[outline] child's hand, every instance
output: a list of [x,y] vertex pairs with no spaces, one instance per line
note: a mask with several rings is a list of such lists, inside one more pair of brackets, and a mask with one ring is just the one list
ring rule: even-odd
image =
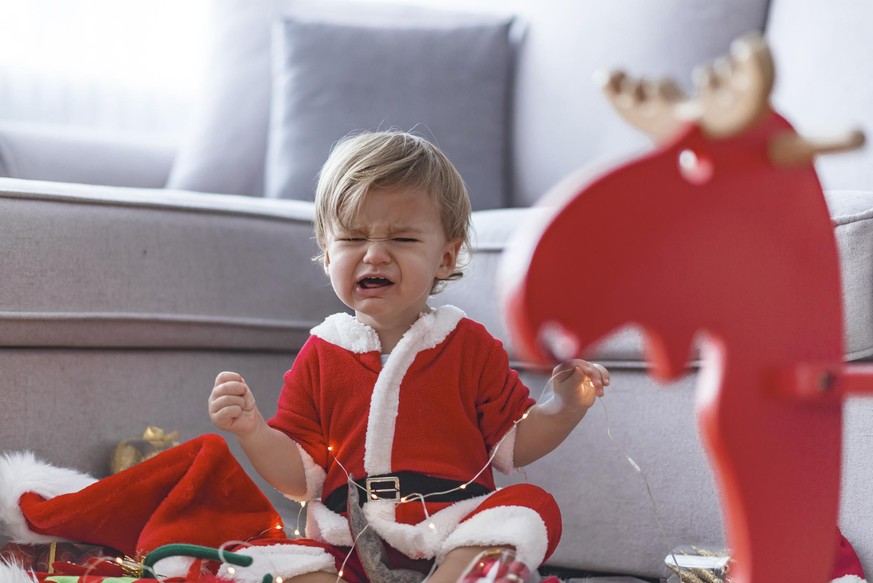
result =
[[608,370],[600,364],[592,363],[579,359],[575,359],[562,363],[553,369],[553,386],[555,395],[559,398],[563,406],[585,411],[593,405],[597,397],[603,397],[605,387],[609,385],[610,377]]
[[256,405],[254,397],[246,382],[239,374],[232,372],[222,372],[217,377],[211,394],[209,398],[209,412],[212,423],[219,429],[231,432],[239,436],[250,433],[255,430],[262,421],[262,417]]

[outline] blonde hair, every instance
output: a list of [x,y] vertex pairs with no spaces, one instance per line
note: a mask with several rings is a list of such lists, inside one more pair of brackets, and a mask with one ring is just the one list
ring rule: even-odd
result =
[[348,136],[335,144],[319,175],[315,200],[315,236],[321,251],[313,260],[323,262],[329,229],[335,225],[350,228],[371,188],[403,187],[423,191],[431,195],[437,203],[445,236],[449,241],[460,240],[462,244],[454,272],[444,280],[435,280],[431,293],[442,291],[445,281],[459,279],[463,274],[461,270],[469,263],[471,204],[462,178],[447,157],[434,145],[422,138],[406,132],[394,131],[379,131]]

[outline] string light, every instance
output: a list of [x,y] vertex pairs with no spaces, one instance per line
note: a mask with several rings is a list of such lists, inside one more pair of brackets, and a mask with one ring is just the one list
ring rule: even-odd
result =
[[[500,447],[509,436],[511,432],[507,431],[493,448],[491,454],[483,467],[468,481],[452,489],[425,494],[421,493],[414,493],[406,495],[400,498],[400,503],[406,503],[417,499],[421,502],[426,521],[430,519],[426,503],[427,497],[447,494],[466,489],[470,485],[489,468],[496,457]],[[612,441],[621,448],[632,467],[643,476],[650,499],[655,504],[649,485],[644,473],[640,467],[624,450],[612,436],[607,414],[607,434]],[[334,460],[346,476],[350,485],[366,493],[374,500],[380,499],[377,495],[367,492],[366,488],[355,482],[352,475],[335,455]],[[339,582],[343,575],[345,566],[354,551],[359,537],[370,527],[368,523],[354,540],[352,545],[345,557],[338,572],[337,583]],[[556,377],[566,371],[560,371],[548,379],[537,401],[540,404]],[[529,408],[518,419],[513,422],[513,430],[520,423],[528,418],[531,408]],[[665,531],[656,510],[656,518],[662,534],[666,538]],[[593,388],[593,382],[586,375],[585,384]],[[431,530],[436,530],[436,524],[432,521],[427,524]],[[333,452],[333,446],[328,446],[326,451]],[[437,566],[435,562],[431,570],[431,575]],[[605,404],[601,398],[600,400],[606,410]],[[300,531],[295,531],[296,535]]]
[[607,434],[609,438],[617,447],[635,471],[639,473],[643,480],[647,494],[651,502],[655,519],[662,539],[662,543],[668,548],[670,548],[670,554],[676,567],[681,581],[682,579],[681,568],[676,558],[674,550],[675,545],[671,544],[669,537],[663,524],[661,518],[647,475],[638,464],[627,452],[623,445],[617,441],[613,435],[609,418],[608,409],[604,399],[599,399],[604,411]]

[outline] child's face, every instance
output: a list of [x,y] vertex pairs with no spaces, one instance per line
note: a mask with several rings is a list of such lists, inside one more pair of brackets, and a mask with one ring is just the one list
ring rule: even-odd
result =
[[427,309],[427,301],[435,278],[445,278],[453,273],[461,241],[448,241],[444,231],[436,201],[426,193],[397,187],[372,190],[368,193],[353,224],[347,229],[333,224],[326,236],[325,263],[333,288],[340,299],[356,312],[358,319],[373,327],[376,331],[406,329]]

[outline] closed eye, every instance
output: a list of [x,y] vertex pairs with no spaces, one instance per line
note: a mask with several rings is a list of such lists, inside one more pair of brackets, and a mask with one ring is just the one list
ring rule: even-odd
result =
[[396,241],[394,242],[409,243],[418,242],[418,239],[405,237],[396,237],[391,240]]

